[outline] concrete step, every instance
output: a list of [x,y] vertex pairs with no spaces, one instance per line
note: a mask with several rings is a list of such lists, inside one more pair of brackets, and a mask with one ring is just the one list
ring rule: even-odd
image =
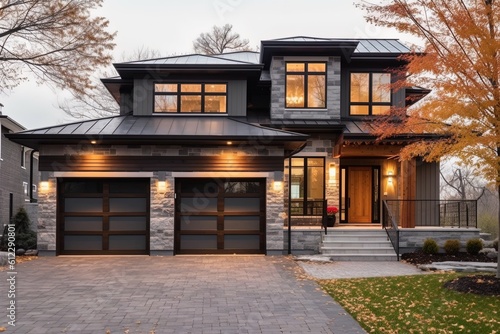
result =
[[321,249],[321,253],[325,255],[350,254],[362,254],[381,255],[390,254],[395,255],[396,253],[392,247],[373,247],[369,248],[351,247],[326,247],[322,246]]
[[383,236],[377,235],[373,236],[369,235],[325,235],[327,236],[323,236],[323,242],[328,241],[347,241],[358,242],[367,241],[379,241],[383,242],[388,240],[388,239],[387,235]]
[[365,261],[369,262],[376,261],[397,261],[397,255],[395,254],[392,255],[388,254],[383,255],[363,254],[344,254],[340,255],[329,255],[330,258],[334,261]]
[[386,240],[374,241],[370,240],[366,240],[358,242],[354,242],[349,240],[324,240],[322,244],[323,247],[353,247],[354,244],[357,247],[363,248],[382,247],[387,247],[391,246],[391,243]]

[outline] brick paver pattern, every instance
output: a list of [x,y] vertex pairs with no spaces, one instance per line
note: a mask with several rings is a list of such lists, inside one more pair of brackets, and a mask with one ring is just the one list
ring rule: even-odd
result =
[[286,257],[244,256],[177,256],[173,257],[47,257],[17,265],[16,289],[16,327],[7,325],[7,271],[0,272],[0,327],[7,327],[6,333],[107,333],[143,333],[147,334],[176,333],[214,334],[219,333],[325,333],[348,334],[365,333],[357,323],[313,281],[299,278],[295,272],[300,269],[295,262]]

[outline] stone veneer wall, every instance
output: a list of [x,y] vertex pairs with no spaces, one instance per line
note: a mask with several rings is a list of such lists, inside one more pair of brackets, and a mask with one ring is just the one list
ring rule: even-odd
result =
[[442,248],[447,239],[456,239],[460,240],[462,251],[465,251],[466,242],[470,239],[480,237],[480,229],[473,228],[469,229],[449,228],[416,228],[414,229],[404,228],[400,230],[400,254],[412,252],[422,247],[425,239],[430,238],[434,239],[438,244],[440,248],[440,252],[443,252]]
[[[323,230],[307,230],[293,229],[291,234],[292,254],[318,254],[320,245],[322,241]],[[288,230],[284,230],[283,233],[285,248],[284,254],[287,254],[288,250]]]
[[[270,74],[272,83],[271,94],[271,117],[275,119],[319,119],[323,120],[330,119],[340,119],[340,108],[341,64],[340,57],[273,57],[270,69]],[[327,109],[285,109],[285,84],[286,80],[285,65],[287,61],[327,61]]]
[[[232,154],[249,160],[253,156],[284,156],[283,148],[276,147],[260,147],[257,143],[255,147],[224,147],[202,148],[172,147],[149,145],[140,146],[110,145],[101,146],[95,145],[64,146],[64,145],[45,146],[40,149],[40,155],[84,155],[88,154],[128,156],[176,156],[217,156],[225,154]],[[151,201],[150,218],[150,255],[164,255],[173,254],[174,246],[174,201],[175,180],[172,172],[166,171],[166,192],[158,192],[158,175],[156,171],[151,179],[150,196]],[[55,255],[56,247],[57,180],[54,176],[54,172],[49,172],[49,190],[39,190],[38,245],[42,255]],[[284,249],[282,232],[286,214],[284,203],[283,189],[274,190],[274,172],[269,172],[266,181],[267,192],[266,197],[266,252],[270,255],[282,254]],[[226,177],[228,173],[210,173],[212,177]],[[282,175],[282,171],[276,171],[278,175]],[[252,177],[250,173],[242,177]],[[86,173],[79,173],[83,178]],[[103,174],[104,178],[111,174]],[[91,177],[96,177],[94,172]]]
[[38,238],[37,243],[40,255],[55,255],[56,249],[56,227],[57,205],[57,179],[51,176],[48,181],[48,188],[46,189],[38,188],[38,213],[37,234]]

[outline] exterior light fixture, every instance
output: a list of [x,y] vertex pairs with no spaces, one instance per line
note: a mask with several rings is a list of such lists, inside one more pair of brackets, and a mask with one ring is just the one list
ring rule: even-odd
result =
[[40,173],[40,188],[39,186],[40,191],[48,191],[49,189],[49,180],[48,182],[49,177],[48,172],[44,171]]
[[233,144],[232,141],[227,141],[227,145],[232,145]]
[[93,145],[97,144],[97,141],[96,140],[92,140],[89,142]]
[[329,166],[329,184],[335,184],[336,178],[336,164],[334,163],[330,163]]
[[392,185],[393,183],[393,171],[388,171],[388,184]]
[[158,172],[158,176],[157,189],[158,193],[164,193],[167,191],[166,174],[164,171],[160,171]]
[[282,191],[283,189],[283,181],[284,173],[281,171],[276,171],[275,173],[274,171],[274,176],[273,189],[276,191]]

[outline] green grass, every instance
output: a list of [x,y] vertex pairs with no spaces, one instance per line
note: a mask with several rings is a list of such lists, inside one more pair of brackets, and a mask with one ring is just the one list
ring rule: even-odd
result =
[[319,281],[322,287],[338,302],[370,333],[460,333],[489,334],[500,333],[500,297],[483,296],[460,293],[443,288],[443,283],[458,276],[457,274],[431,274],[426,275],[375,278],[326,280]]

